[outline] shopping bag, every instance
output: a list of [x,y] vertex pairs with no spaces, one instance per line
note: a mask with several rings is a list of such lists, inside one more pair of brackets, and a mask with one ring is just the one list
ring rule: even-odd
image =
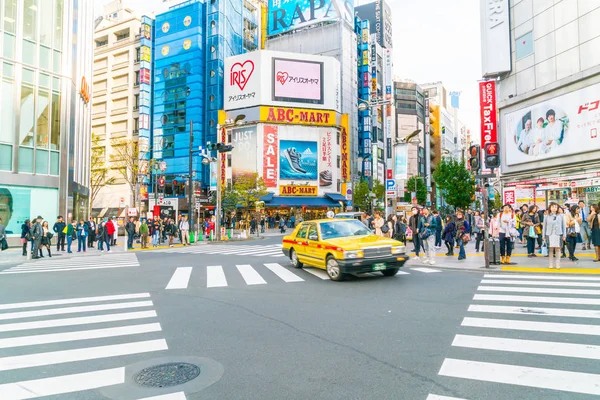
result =
[[538,236],[538,234],[537,234],[534,226],[530,226],[529,229],[529,237],[532,238],[537,238]]
[[62,231],[63,234],[66,234],[68,232],[68,228],[66,225],[65,227]]
[[545,241],[542,244],[541,248],[541,252],[542,256],[547,257],[549,253],[547,245]]

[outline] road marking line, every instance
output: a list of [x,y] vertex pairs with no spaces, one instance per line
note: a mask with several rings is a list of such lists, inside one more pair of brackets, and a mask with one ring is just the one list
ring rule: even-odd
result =
[[242,276],[245,281],[248,285],[262,284],[266,284],[266,282],[251,265],[244,264],[246,265],[236,265],[236,267]]
[[227,286],[227,282],[222,266],[207,266],[207,288],[216,287],[223,287]]
[[310,267],[308,268],[303,268],[304,271],[309,273],[323,280],[328,280],[330,279],[326,272],[324,270],[316,268],[312,268]]
[[124,309],[128,308],[149,307],[153,305],[152,301],[139,301],[137,302],[106,304],[87,306],[67,307],[63,308],[28,311],[8,313],[4,313],[0,314],[0,320],[14,319],[63,314],[86,312],[108,310]]
[[82,265],[97,265],[114,263],[133,262],[138,262],[138,258],[134,256],[132,257],[106,258],[97,257],[93,258],[86,258],[82,257],[69,259],[69,261],[64,260],[56,261],[43,261],[23,263],[16,266],[19,267],[31,267],[35,266],[39,267],[64,266],[66,262]]
[[527,367],[512,365],[453,359],[446,358],[440,370],[439,375],[460,378],[533,387],[596,395],[600,395],[600,375],[567,371]]
[[426,400],[467,400],[465,399],[453,397],[443,396],[433,394],[429,394]]
[[600,274],[600,269],[596,268],[592,269],[582,268],[566,268],[559,270],[551,270],[547,268],[518,267],[513,267],[501,266],[501,270],[504,271],[538,273],[566,274]]
[[262,256],[266,256],[264,257],[273,256],[279,256],[284,254],[279,250],[279,251],[263,253],[259,254],[253,254],[251,255],[257,257]]
[[423,267],[412,267],[409,269],[414,270],[426,273],[434,273],[441,272],[440,270]]
[[78,271],[83,270],[102,269],[115,268],[138,267],[136,266],[101,266],[99,267],[91,267],[75,268],[53,269],[32,270],[28,271],[6,271],[0,272],[0,274],[26,274],[30,273],[49,272],[55,272],[72,271],[76,270]]
[[156,311],[141,311],[139,312],[135,312],[81,317],[28,322],[5,324],[0,325],[0,332],[9,332],[13,331],[24,330],[48,328],[68,326],[84,325],[98,323],[131,320],[157,317]]
[[474,300],[493,301],[512,301],[542,303],[572,304],[589,305],[600,305],[600,299],[579,298],[557,297],[528,296],[508,295],[496,295],[476,294],[473,298]]
[[305,280],[296,275],[286,268],[276,263],[266,263],[265,266],[279,277],[286,282],[298,282]]
[[275,254],[277,255],[272,255],[269,257],[275,257],[273,258],[280,257],[287,257],[283,254]]
[[408,272],[402,271],[398,271],[396,275],[410,275],[410,273]]
[[162,395],[161,395],[139,399],[137,400],[187,400],[187,399],[184,392],[175,392],[177,393],[173,393]]
[[54,343],[93,339],[113,337],[131,335],[161,331],[161,327],[159,323],[146,324],[126,326],[91,330],[59,333],[8,338],[0,339],[0,349]]
[[600,287],[600,283],[586,282],[574,282],[562,281],[558,282],[550,281],[530,281],[526,280],[522,281],[520,280],[499,280],[483,279],[480,284],[491,284],[514,285],[520,285],[543,286],[560,286],[583,287]]
[[600,347],[592,345],[530,340],[513,339],[497,337],[482,336],[462,335],[459,334],[455,336],[452,346],[469,348],[533,354],[590,359],[600,360]]
[[114,345],[91,347],[32,354],[0,358],[0,371],[4,371],[72,362],[113,357],[126,355],[159,351],[168,349],[165,339],[125,343]]
[[557,323],[530,321],[499,319],[476,318],[466,317],[462,321],[461,326],[484,328],[502,329],[526,331],[534,331],[558,333],[563,333],[600,336],[600,325],[571,324],[567,323]]
[[88,390],[125,383],[125,368],[110,369],[69,375],[3,384],[0,384],[0,398],[6,400],[16,400],[29,399]]
[[25,270],[48,269],[57,269],[69,267],[70,268],[84,268],[90,266],[139,266],[139,262],[135,261],[123,261],[119,262],[101,263],[79,264],[73,263],[64,265],[65,263],[58,265],[24,265],[11,268],[10,270]]
[[178,267],[173,274],[168,284],[165,289],[167,290],[178,289],[186,289],[188,286],[190,278],[192,271],[192,267]]
[[543,316],[557,316],[566,317],[589,318],[600,318],[600,311],[594,310],[567,309],[559,308],[550,308],[509,306],[479,305],[470,305],[468,309],[469,312],[482,312],[489,313],[512,314],[520,315]]
[[570,294],[596,295],[600,295],[600,290],[572,289],[543,288],[516,287],[494,286],[479,286],[477,290],[480,291],[510,292],[538,293]]
[[512,274],[508,275],[492,274],[485,274],[483,278],[489,278],[494,279],[498,278],[503,279],[528,279],[541,280],[539,279],[548,280],[563,280],[586,281],[600,281],[600,277],[587,277],[583,276],[581,277],[559,276],[537,275],[528,275]]
[[16,309],[21,308],[27,308],[47,306],[60,305],[105,301],[134,299],[145,298],[150,298],[150,293],[133,293],[135,294],[114,295],[90,297],[74,298],[67,299],[51,300],[30,302],[12,303],[0,304],[0,310]]

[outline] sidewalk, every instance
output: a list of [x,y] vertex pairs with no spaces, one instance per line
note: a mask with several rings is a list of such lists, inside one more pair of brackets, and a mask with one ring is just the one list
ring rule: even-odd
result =
[[[548,257],[544,257],[536,252],[536,258],[528,258],[526,250],[521,244],[517,243],[513,251],[510,265],[490,265],[489,269],[485,269],[485,261],[483,251],[475,252],[474,243],[467,244],[467,258],[458,262],[458,249],[455,249],[455,255],[452,257],[447,256],[440,249],[436,254],[436,261],[435,268],[444,268],[475,271],[517,272],[534,273],[581,274],[600,274],[600,263],[593,262],[595,255],[594,250],[581,250],[581,244],[578,243],[575,255],[580,261],[573,262],[566,258],[561,258],[561,270],[548,269],[549,262]],[[410,260],[408,265],[412,267],[421,266],[428,266],[421,261],[413,259],[415,255],[412,251],[413,247],[410,242],[407,247],[409,249]],[[423,258],[423,253],[420,253],[421,259]]]

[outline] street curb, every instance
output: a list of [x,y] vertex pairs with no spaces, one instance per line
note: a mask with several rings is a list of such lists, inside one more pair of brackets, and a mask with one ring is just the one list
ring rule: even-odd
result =
[[600,269],[599,269],[567,268],[559,270],[546,268],[520,267],[490,266],[490,268],[485,268],[484,266],[478,267],[464,267],[446,266],[435,264],[433,265],[420,263],[420,265],[405,264],[402,268],[415,268],[424,267],[438,269],[444,269],[456,271],[494,273],[505,273],[518,275],[523,273],[544,274],[559,274],[582,275],[596,275],[600,274]]

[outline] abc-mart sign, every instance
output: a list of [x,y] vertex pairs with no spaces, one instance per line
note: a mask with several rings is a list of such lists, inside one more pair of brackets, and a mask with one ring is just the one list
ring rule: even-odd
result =
[[332,57],[262,50],[228,58],[225,61],[224,107],[226,111],[258,106],[272,106],[329,110],[339,111],[340,99],[340,63]]

